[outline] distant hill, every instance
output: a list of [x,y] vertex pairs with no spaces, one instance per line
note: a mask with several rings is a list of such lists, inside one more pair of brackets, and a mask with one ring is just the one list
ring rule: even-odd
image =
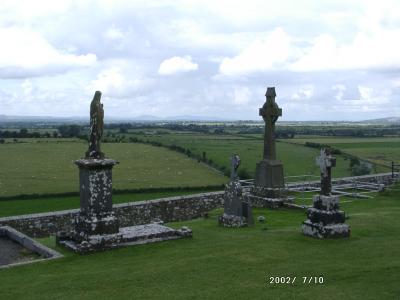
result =
[[360,123],[377,124],[387,125],[394,124],[400,124],[400,117],[385,117],[387,118],[382,118],[366,120],[358,122],[356,123]]

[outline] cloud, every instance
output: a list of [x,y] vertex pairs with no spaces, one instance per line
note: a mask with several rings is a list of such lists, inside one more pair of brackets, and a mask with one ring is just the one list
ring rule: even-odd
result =
[[281,28],[278,28],[273,31],[263,38],[256,39],[236,56],[231,58],[225,57],[222,61],[219,67],[219,73],[226,75],[234,75],[243,74],[260,71],[266,71],[276,69],[286,62],[289,57],[290,47],[290,38],[286,32]]
[[178,73],[187,72],[198,70],[198,64],[193,62],[191,56],[187,56],[181,57],[175,56],[165,60],[160,64],[158,72],[161,75],[170,75]]
[[299,88],[297,92],[296,92],[291,95],[291,99],[296,100],[303,100],[310,99],[314,94],[314,87],[313,85],[309,85],[307,86],[306,86]]
[[108,97],[125,98],[134,97],[137,92],[150,85],[151,80],[147,80],[140,77],[136,74],[129,74],[132,76],[137,78],[132,79],[128,79],[121,68],[117,67],[111,67],[101,71],[98,75],[96,79],[91,81],[87,88],[87,93],[90,94],[97,90],[101,90],[104,95]]
[[45,75],[63,72],[71,68],[89,66],[95,63],[97,58],[95,54],[77,55],[68,53],[64,53],[52,46],[49,42],[36,32],[25,29],[11,27],[9,28],[0,28],[0,39],[2,42],[0,49],[0,77],[24,77]]
[[337,92],[335,96],[336,99],[340,101],[341,100],[342,100],[344,93],[345,89],[346,91],[346,86],[342,84],[337,84],[332,86],[332,89]]
[[241,105],[245,105],[249,103],[251,99],[251,92],[249,88],[245,87],[235,87],[234,89],[233,96],[234,96],[233,100],[234,104]]

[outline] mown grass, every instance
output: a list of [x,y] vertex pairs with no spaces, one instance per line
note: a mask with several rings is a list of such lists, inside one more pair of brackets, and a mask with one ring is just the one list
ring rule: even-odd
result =
[[[72,163],[83,156],[88,145],[84,142],[76,142],[25,143],[5,144],[0,145],[0,196],[40,193],[58,193],[78,191],[78,167]],[[121,163],[113,168],[113,187],[117,189],[128,189],[143,188],[216,185],[225,183],[227,179],[207,166],[176,152],[163,148],[140,144],[116,143],[105,143],[102,148],[108,157],[118,160]]]
[[[193,229],[194,238],[126,248],[85,256],[76,255],[55,246],[53,238],[41,240],[47,244],[63,252],[67,256],[62,259],[0,270],[0,283],[1,297],[5,299],[397,299],[400,294],[398,275],[400,271],[400,255],[398,250],[400,246],[400,192],[393,192],[370,199],[344,199],[342,207],[347,213],[352,232],[350,239],[328,240],[318,240],[302,236],[299,226],[305,218],[304,212],[296,210],[279,210],[255,209],[254,216],[265,215],[267,221],[248,228],[228,229],[217,226],[217,216],[222,210],[214,210],[208,219],[199,219],[171,224],[175,228],[186,224]],[[294,284],[269,284],[270,276],[288,276],[297,278]],[[303,276],[323,276],[324,284],[303,284]]]

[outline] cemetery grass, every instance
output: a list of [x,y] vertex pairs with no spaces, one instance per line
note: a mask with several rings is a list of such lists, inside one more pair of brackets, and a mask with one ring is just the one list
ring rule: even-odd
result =
[[[303,236],[300,231],[300,223],[306,219],[303,211],[282,209],[278,210],[255,209],[254,216],[264,215],[267,221],[248,228],[230,229],[217,226],[217,215],[221,213],[221,209],[212,211],[208,219],[198,219],[170,224],[176,228],[186,224],[194,230],[193,238],[125,248],[84,256],[73,254],[55,245],[54,237],[40,240],[63,253],[66,257],[56,260],[0,270],[0,287],[3,299],[317,299],[396,299],[400,293],[398,278],[400,271],[399,249],[400,245],[400,192],[390,192],[378,196],[374,199],[359,199],[343,198],[341,207],[349,217],[346,222],[352,227],[350,239],[319,240]],[[297,277],[295,284],[270,284],[270,277]],[[303,277],[323,276],[324,284],[303,284]]]
[[[30,141],[25,143],[8,143],[0,145],[0,197],[25,194],[40,194],[74,192],[78,191],[78,167],[72,162],[82,157],[87,149],[87,143],[83,141],[60,142],[56,139],[53,143],[49,138],[47,143]],[[118,160],[121,163],[113,168],[113,188],[121,189],[155,188],[212,186],[224,184],[228,179],[206,165],[189,158],[182,154],[163,148],[143,144],[121,143],[106,143],[101,147],[108,157]]]

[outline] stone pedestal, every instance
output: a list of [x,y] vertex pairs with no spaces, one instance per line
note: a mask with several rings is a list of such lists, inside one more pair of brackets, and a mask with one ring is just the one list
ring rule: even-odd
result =
[[283,166],[281,162],[277,160],[264,159],[257,163],[255,177],[255,186],[271,189],[278,189],[284,187],[284,181]]
[[253,219],[251,205],[248,197],[243,197],[241,184],[238,180],[234,180],[227,184],[225,188],[224,199],[224,214],[218,218],[218,223],[223,226],[228,227],[241,227],[246,226],[253,223]]
[[307,220],[303,222],[302,229],[303,234],[309,236],[317,238],[333,238],[350,237],[350,229],[348,225],[344,223],[345,221],[345,213],[339,209],[339,196],[335,196],[331,195],[327,196],[323,195],[314,195],[313,200],[313,207],[307,210]]
[[65,239],[70,239],[76,244],[77,252],[89,252],[93,250],[99,250],[116,247],[122,236],[119,232],[119,223],[112,210],[112,167],[119,162],[112,159],[81,159],[74,162],[79,168],[80,200],[80,212],[74,221],[73,231],[69,233],[60,233],[58,240],[60,242]]

